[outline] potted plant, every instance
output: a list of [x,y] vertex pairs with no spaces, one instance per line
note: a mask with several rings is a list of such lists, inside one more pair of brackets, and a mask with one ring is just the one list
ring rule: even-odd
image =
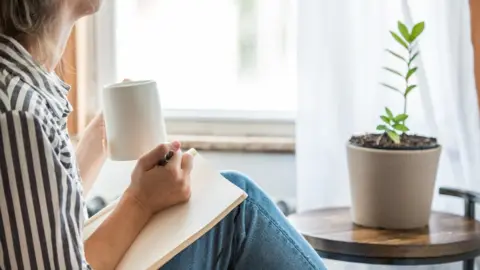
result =
[[404,102],[403,111],[397,113],[387,107],[380,117],[381,123],[375,128],[381,132],[352,136],[347,145],[347,152],[352,204],[352,214],[353,222],[359,225],[370,227],[392,229],[410,229],[424,227],[428,225],[441,147],[435,138],[417,135],[410,132],[407,124],[408,120],[407,101],[410,93],[416,89],[417,85],[411,83],[413,77],[417,71],[414,61],[419,54],[417,42],[424,29],[424,22],[417,23],[409,30],[405,24],[398,22],[398,33],[391,31],[392,38],[404,48],[404,52],[396,52],[386,49],[389,54],[405,64],[405,72],[401,72],[388,67],[383,68],[388,72],[392,73],[400,78],[403,84],[402,89],[386,84],[381,84],[387,88],[399,94]]

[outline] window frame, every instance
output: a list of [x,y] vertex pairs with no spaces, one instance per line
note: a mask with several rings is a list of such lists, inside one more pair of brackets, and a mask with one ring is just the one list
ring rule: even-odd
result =
[[471,29],[472,43],[474,54],[474,69],[477,92],[477,102],[480,108],[480,21],[479,17],[480,13],[480,3],[477,1],[470,0],[470,7]]
[[[115,30],[115,1],[106,1],[100,12],[95,15],[81,20],[77,25],[76,37],[78,86],[77,99],[77,117],[78,133],[80,134],[91,119],[101,110],[101,88],[106,85],[116,80],[115,59],[116,52],[115,43],[116,38],[114,28]],[[293,138],[295,134],[295,113],[289,112],[247,111],[222,111],[210,110],[206,111],[192,110],[163,110],[166,125],[169,134],[183,135],[261,137],[284,137]]]

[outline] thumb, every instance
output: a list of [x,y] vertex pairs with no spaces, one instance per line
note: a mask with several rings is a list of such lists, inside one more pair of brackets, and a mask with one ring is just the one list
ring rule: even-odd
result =
[[184,172],[189,173],[192,171],[193,167],[193,159],[194,159],[193,155],[187,152],[185,152],[184,154],[183,152],[181,163],[181,168]]

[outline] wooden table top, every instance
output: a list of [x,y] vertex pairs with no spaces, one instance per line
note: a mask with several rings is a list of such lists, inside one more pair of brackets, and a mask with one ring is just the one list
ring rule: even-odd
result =
[[289,216],[290,221],[295,227],[317,251],[323,252],[353,256],[390,258],[395,259],[435,258],[446,256],[454,256],[471,252],[476,252],[480,250],[480,222],[467,219],[461,216],[433,211],[428,228],[413,230],[391,230],[375,229],[358,226],[352,223],[349,208],[327,208]]

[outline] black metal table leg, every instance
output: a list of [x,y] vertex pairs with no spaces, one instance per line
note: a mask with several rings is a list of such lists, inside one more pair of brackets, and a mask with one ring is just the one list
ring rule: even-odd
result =
[[474,270],[475,266],[475,259],[471,259],[463,261],[463,270]]

